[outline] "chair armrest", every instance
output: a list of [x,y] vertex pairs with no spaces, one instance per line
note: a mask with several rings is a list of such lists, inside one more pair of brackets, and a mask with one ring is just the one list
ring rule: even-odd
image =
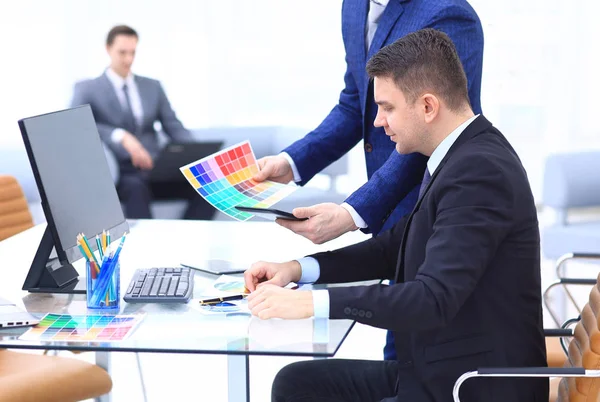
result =
[[561,278],[564,276],[562,270],[563,272],[563,267],[567,261],[574,259],[591,259],[593,260],[600,259],[600,254],[594,253],[587,253],[578,252],[574,253],[568,253],[563,255],[557,260],[556,265],[556,272],[557,278]]
[[[560,368],[538,367],[522,367],[520,368],[479,368],[476,373],[480,376],[490,376],[513,377],[515,376],[520,377],[525,377],[536,376],[534,377],[582,376],[586,374],[586,370],[583,368]],[[599,373],[600,376],[600,370],[591,370]]]
[[587,370],[583,368],[576,367],[572,368],[559,368],[537,367],[522,367],[520,368],[480,368],[476,371],[467,372],[460,376],[455,383],[453,390],[453,396],[454,402],[460,402],[459,393],[461,385],[468,379],[476,377],[588,377],[592,378],[596,377],[600,377],[600,370]]
[[554,328],[550,329],[544,329],[544,336],[547,337],[572,337],[573,335],[573,330],[564,328]]
[[594,253],[583,253],[577,252],[579,253],[572,253],[574,259],[575,258],[579,258],[596,259],[600,259],[600,254]]
[[559,284],[570,285],[594,285],[597,283],[597,279],[589,278],[560,278],[559,280]]

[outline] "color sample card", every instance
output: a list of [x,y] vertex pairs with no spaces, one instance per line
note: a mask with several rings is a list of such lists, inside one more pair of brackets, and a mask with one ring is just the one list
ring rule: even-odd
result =
[[94,342],[98,341],[107,342],[120,341],[125,339],[141,321],[145,315],[79,315],[57,314],[47,314],[40,323],[19,337],[20,340],[31,341],[53,341],[76,342]]
[[286,185],[270,181],[258,182],[251,179],[259,170],[257,162],[249,142],[246,141],[199,160],[180,168],[182,173],[197,192],[218,210],[238,220],[245,221],[254,216],[246,212],[238,211],[234,206],[268,208],[292,193],[298,188],[293,185]]

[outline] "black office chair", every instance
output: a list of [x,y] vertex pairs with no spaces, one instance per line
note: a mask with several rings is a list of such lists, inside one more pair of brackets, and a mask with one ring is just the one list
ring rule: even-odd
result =
[[482,368],[464,374],[456,381],[453,392],[454,402],[460,402],[459,393],[461,385],[470,378],[479,377],[562,377],[558,389],[551,393],[550,402],[558,401],[563,402],[597,402],[600,397],[600,350],[600,274],[590,293],[589,300],[582,310],[580,318],[572,321],[577,323],[567,350],[568,354],[568,360],[563,368],[542,367],[510,368]]

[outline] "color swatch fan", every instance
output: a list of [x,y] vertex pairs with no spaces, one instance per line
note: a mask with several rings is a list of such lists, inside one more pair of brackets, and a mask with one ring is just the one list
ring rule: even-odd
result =
[[19,337],[20,340],[29,341],[53,341],[76,342],[94,342],[98,341],[109,342],[124,340],[128,336],[144,317],[144,315],[80,315],[58,314],[47,314],[38,324]]
[[220,211],[238,220],[244,221],[254,216],[249,213],[238,211],[234,206],[240,206],[266,208],[270,207],[295,191],[297,187],[293,185],[286,185],[270,181],[258,182],[251,179],[259,170],[254,154],[248,141],[241,143],[182,167],[180,169],[189,182],[199,194]]

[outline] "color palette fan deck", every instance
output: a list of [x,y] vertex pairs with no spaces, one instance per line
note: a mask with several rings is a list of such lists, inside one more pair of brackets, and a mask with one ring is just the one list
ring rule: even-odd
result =
[[53,341],[76,342],[95,342],[99,341],[106,342],[120,341],[125,339],[133,330],[138,323],[143,319],[144,315],[79,315],[57,314],[47,314],[40,323],[19,337],[20,340],[31,341]]
[[249,142],[245,141],[180,168],[181,171],[197,192],[218,210],[238,220],[245,221],[254,216],[249,213],[238,211],[234,206],[240,206],[266,208],[270,207],[295,191],[297,187],[293,185],[286,185],[270,181],[258,182],[251,179],[259,170],[257,162]]

